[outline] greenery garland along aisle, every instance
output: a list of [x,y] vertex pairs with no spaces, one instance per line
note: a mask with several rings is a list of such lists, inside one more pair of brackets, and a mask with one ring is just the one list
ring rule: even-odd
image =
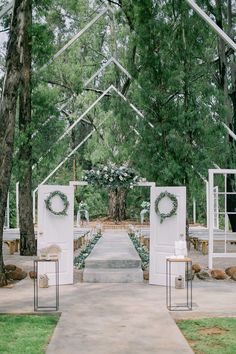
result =
[[[63,216],[67,215],[67,211],[69,206],[69,202],[66,195],[63,193],[59,191],[54,191],[49,194],[49,195],[45,200],[46,209],[50,211],[52,214],[56,215]],[[63,209],[61,211],[57,211],[53,210],[52,205],[52,199],[56,196],[60,197],[64,205]]]
[[[158,216],[159,214],[160,218],[160,222],[163,223],[163,221],[167,218],[172,217],[170,216],[176,215],[176,213],[178,206],[178,201],[175,195],[166,191],[165,192],[161,192],[160,195],[156,198],[155,203],[155,210]],[[168,198],[171,200],[172,204],[172,209],[167,213],[162,213],[159,208],[159,204],[160,202],[163,198]]]

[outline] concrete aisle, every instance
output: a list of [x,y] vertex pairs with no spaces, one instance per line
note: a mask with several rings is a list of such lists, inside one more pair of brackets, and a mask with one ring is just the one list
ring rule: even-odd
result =
[[122,230],[113,230],[109,229],[104,231],[102,236],[91,253],[87,258],[85,262],[85,269],[83,275],[84,282],[90,282],[94,283],[98,282],[105,283],[109,282],[120,283],[139,283],[143,282],[143,273],[141,267],[141,260],[130,239],[126,231]]
[[[165,287],[153,286],[146,284],[134,284],[122,283],[118,284],[100,283],[95,284],[81,283],[60,287],[60,310],[62,314],[57,327],[47,350],[47,354],[161,354],[178,354],[193,353],[171,316],[178,318],[185,318],[217,316],[236,316],[235,293],[235,281],[214,281],[206,282],[194,279],[193,286],[193,301],[198,305],[191,311],[182,311],[170,313],[166,310],[165,297]],[[12,288],[0,288],[0,313],[33,313],[33,281],[27,277]]]
[[[135,284],[121,283],[117,284],[101,283],[94,284],[84,283],[79,283],[72,285],[60,286],[60,308],[61,316],[45,354],[193,354],[191,349],[166,308],[165,301],[165,287],[153,286],[146,284]],[[33,280],[26,278],[12,289],[6,288],[0,288],[0,313],[33,313]],[[45,298],[49,301],[51,296]],[[41,289],[46,291],[50,289]]]
[[165,306],[165,288],[140,284],[111,284],[81,284],[74,288],[72,292],[67,296],[63,296],[61,307],[63,310],[60,320],[47,350],[47,354],[159,354],[188,354],[193,353],[185,339],[179,330]]

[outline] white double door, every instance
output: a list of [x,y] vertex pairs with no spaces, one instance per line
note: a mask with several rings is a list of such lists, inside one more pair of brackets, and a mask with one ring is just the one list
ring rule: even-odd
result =
[[[74,206],[74,190],[72,186],[46,185],[40,185],[38,191],[38,221],[37,244],[38,254],[40,249],[45,248],[51,245],[58,245],[61,249],[61,254],[59,260],[59,284],[73,284],[73,250]],[[45,201],[50,194],[50,192],[59,191],[65,194],[69,203],[69,206],[67,210],[67,215],[56,215],[49,211],[46,207]],[[49,285],[55,284],[55,266],[54,262],[48,264],[45,262],[39,264],[39,274],[47,274],[49,281]],[[51,201],[53,210],[63,210],[64,204],[60,197],[54,196]]]

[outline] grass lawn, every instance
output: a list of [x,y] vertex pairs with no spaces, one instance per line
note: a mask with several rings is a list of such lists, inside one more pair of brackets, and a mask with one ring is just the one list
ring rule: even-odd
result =
[[59,318],[59,315],[0,315],[0,353],[5,354],[19,354],[23,353],[28,354],[40,354],[45,353],[45,350],[54,330]]
[[203,318],[205,319],[189,320],[177,321],[177,324],[183,333],[195,353],[200,354],[236,354],[236,318]]

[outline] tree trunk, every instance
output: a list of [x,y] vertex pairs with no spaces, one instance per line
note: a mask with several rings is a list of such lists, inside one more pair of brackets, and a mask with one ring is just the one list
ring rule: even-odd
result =
[[20,255],[32,255],[36,254],[36,250],[34,230],[33,219],[32,183],[32,150],[30,126],[31,122],[31,37],[32,13],[32,9],[31,0],[26,0],[23,40],[23,64],[20,84],[19,107],[19,129],[22,136],[24,137],[23,142],[20,146],[19,151],[20,181],[19,186],[19,212],[20,234]]
[[13,156],[13,150],[17,101],[20,76],[22,65],[21,61],[22,55],[23,23],[24,25],[24,10],[26,1],[22,0],[15,0],[15,4],[13,10],[12,20],[6,58],[6,69],[5,80],[2,94],[0,110],[0,152],[1,150],[0,159],[0,286],[6,285],[6,279],[4,270],[3,253],[3,231],[6,207],[7,205],[7,198],[11,176]]
[[126,219],[126,199],[128,191],[124,188],[114,188],[116,189],[111,189],[109,192],[109,217],[112,219],[116,222],[121,221]]

